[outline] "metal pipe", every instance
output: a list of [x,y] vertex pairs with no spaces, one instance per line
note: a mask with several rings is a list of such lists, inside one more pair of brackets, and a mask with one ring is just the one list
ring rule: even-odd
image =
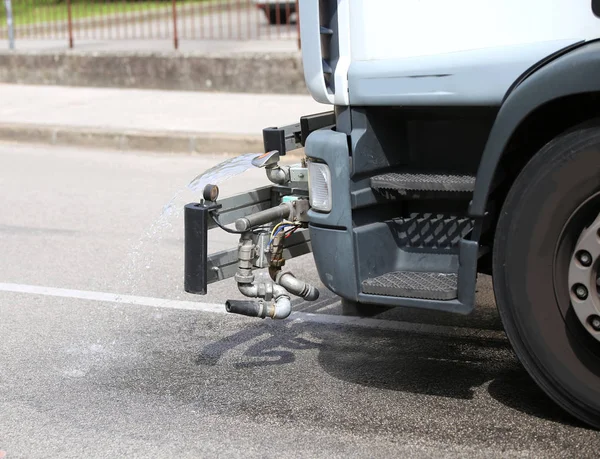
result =
[[269,317],[275,320],[282,320],[290,316],[292,310],[291,305],[291,299],[287,296],[281,296],[275,300],[273,304],[267,304],[262,301],[234,300],[228,300],[226,303],[226,308],[227,312],[254,317],[264,318]]
[[238,290],[245,296],[253,298],[262,298],[266,299],[277,298],[288,295],[288,293],[284,287],[270,282],[260,283],[256,284],[252,283],[238,283]]
[[[254,280],[254,276],[252,271],[253,267],[253,262],[255,249],[255,245],[252,239],[252,235],[248,232],[241,235],[238,247],[238,269],[235,275],[235,279],[238,285],[253,284]],[[248,296],[255,296],[253,295],[245,295]]]
[[227,306],[227,310],[231,312],[258,317],[270,317],[273,319],[283,319],[289,316],[291,312],[291,300],[287,290],[283,287],[272,282],[268,282],[255,284],[252,269],[252,263],[254,256],[255,246],[250,233],[245,233],[240,238],[238,253],[238,270],[235,276],[239,291],[246,297],[263,299],[267,301],[274,301],[269,304],[264,304],[263,302],[253,303],[251,307],[247,304],[242,305],[231,303],[233,306]]
[[[286,319],[291,313],[291,301],[289,292],[311,302],[319,298],[319,290],[310,284],[298,279],[292,274],[288,272],[282,273],[279,266],[271,266],[269,272],[274,282],[254,283],[255,278],[253,272],[253,261],[255,257],[256,246],[249,231],[240,236],[238,251],[238,268],[235,277],[240,293],[249,298],[257,298],[271,302],[267,305],[263,301],[255,302],[238,302],[234,300],[227,302],[226,307],[228,312],[236,313],[256,317],[278,319]],[[280,205],[280,211],[290,212],[292,206]],[[245,224],[252,225],[247,219],[241,219],[236,222],[236,228],[240,220],[246,220]],[[268,215],[268,211],[264,211],[263,215]],[[259,214],[253,214],[252,218]]]
[[285,262],[282,255],[283,249],[283,236],[278,233],[273,240],[271,246],[271,258],[269,270],[269,274],[272,280],[278,285],[282,286],[287,291],[308,301],[314,301],[318,299],[319,295],[319,290],[310,284],[299,279],[289,272],[282,272],[281,268]]
[[241,293],[245,296],[247,297],[254,298],[258,297],[258,285],[251,283],[238,283],[238,288]]
[[273,183],[281,185],[286,184],[289,180],[289,167],[284,168],[280,167],[266,167],[266,174],[269,180]]
[[277,298],[273,307],[272,312],[270,309],[269,313],[270,317],[275,320],[281,320],[287,318],[291,313],[292,309],[291,304],[291,300],[289,296],[282,296]]
[[[268,316],[273,319],[286,319],[291,313],[291,300],[285,288],[279,285],[271,283],[248,284],[238,283],[238,288],[241,293],[248,297],[266,299],[274,298],[273,302],[269,304],[259,303],[259,305],[254,306],[254,310],[258,311],[256,317],[260,317],[264,318]],[[237,311],[228,311],[231,312]]]
[[320,294],[318,289],[312,285],[295,277],[292,273],[279,271],[276,275],[276,283],[281,286],[287,291],[308,301],[314,301],[318,299]]
[[235,227],[237,231],[249,231],[251,228],[269,223],[276,220],[288,217],[292,211],[292,207],[290,203],[281,203],[279,206],[264,210],[248,216],[240,218],[235,221]]

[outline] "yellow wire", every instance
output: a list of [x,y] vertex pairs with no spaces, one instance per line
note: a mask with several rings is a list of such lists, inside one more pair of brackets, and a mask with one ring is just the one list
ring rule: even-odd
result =
[[274,226],[274,227],[270,235],[270,239],[273,239],[275,233],[280,226],[287,224],[290,224],[286,221],[283,221]]
[[298,226],[298,224],[285,220],[281,222],[274,226],[273,230],[271,231],[270,238],[268,239],[272,240],[274,237],[275,233],[279,227],[280,227],[284,225],[291,226]]

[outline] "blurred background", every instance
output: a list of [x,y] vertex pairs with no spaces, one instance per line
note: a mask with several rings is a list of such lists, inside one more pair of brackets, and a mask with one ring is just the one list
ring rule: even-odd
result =
[[[181,42],[197,40],[241,40],[286,41],[290,49],[298,45],[297,0],[89,0],[5,0],[0,13],[0,37],[9,42],[11,34],[10,17],[12,12],[12,28],[16,47],[36,47],[59,46],[61,42],[70,48],[93,45],[114,48],[118,45],[126,49],[133,49],[140,45],[139,41],[155,40],[154,46],[179,48]],[[147,42],[142,48],[148,49]]]

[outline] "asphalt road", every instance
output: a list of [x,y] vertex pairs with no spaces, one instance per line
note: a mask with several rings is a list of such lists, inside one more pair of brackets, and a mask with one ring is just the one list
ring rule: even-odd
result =
[[[224,157],[137,154],[0,144],[0,457],[14,458],[83,457],[462,457],[598,457],[600,435],[567,416],[541,393],[516,361],[500,329],[488,278],[481,278],[477,313],[467,317],[399,310],[388,311],[369,321],[341,315],[339,299],[325,292],[317,304],[296,303],[294,320],[275,322],[226,315],[218,302],[239,297],[230,281],[212,285],[208,297],[195,297],[182,292],[182,204],[193,199],[193,193],[181,192],[161,217],[165,204],[197,174]],[[254,170],[221,185],[228,194],[264,183],[261,171]],[[288,263],[293,272],[318,282],[310,255]],[[220,250],[236,240],[211,233],[211,250]]]

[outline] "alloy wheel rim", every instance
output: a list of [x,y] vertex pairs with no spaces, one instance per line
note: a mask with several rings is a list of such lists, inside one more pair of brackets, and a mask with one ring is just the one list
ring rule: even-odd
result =
[[598,268],[600,264],[600,213],[592,223],[582,231],[572,254],[569,266],[568,282],[572,307],[582,325],[593,338],[600,342],[600,292],[598,286]]
[[600,328],[596,330],[598,323],[596,317],[600,318],[600,288],[597,280],[600,273],[600,191],[588,198],[573,211],[563,227],[555,249],[553,268],[555,294],[560,311],[568,327],[583,339],[583,343],[600,352]]

